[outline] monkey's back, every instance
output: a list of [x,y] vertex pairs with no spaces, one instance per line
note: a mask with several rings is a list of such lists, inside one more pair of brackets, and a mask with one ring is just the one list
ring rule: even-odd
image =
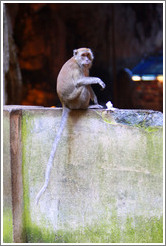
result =
[[78,88],[76,86],[76,81],[82,77],[83,77],[83,73],[80,66],[77,63],[74,58],[73,56],[72,58],[67,61],[62,67],[58,75],[57,82],[57,93],[62,105],[72,109],[87,108],[89,104],[90,98],[90,93],[88,87],[82,86]]

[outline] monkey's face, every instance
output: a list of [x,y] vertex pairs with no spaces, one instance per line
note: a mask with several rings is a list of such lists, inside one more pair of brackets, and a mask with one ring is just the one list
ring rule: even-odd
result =
[[77,50],[74,50],[74,56],[77,62],[80,66],[87,67],[89,69],[91,67],[93,59],[93,55],[91,50],[86,48],[81,48]]

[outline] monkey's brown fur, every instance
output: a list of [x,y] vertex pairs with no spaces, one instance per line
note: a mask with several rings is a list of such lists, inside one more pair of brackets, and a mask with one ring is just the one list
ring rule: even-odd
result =
[[[99,84],[102,88],[106,88],[104,82],[100,79],[96,77],[89,77],[89,70],[92,65],[92,62],[94,58],[92,51],[88,48],[81,48],[73,51],[73,57],[68,60],[62,67],[59,73],[57,80],[57,91],[58,95],[63,107],[63,112],[60,127],[57,135],[55,138],[49,159],[47,165],[45,176],[45,182],[43,186],[39,192],[36,198],[37,204],[40,198],[40,197],[46,189],[48,185],[50,173],[57,146],[58,143],[61,137],[62,132],[65,126],[70,110],[75,109],[99,108],[102,108],[102,106],[98,104],[97,98],[94,92],[91,87],[91,84]],[[93,106],[89,106],[90,99],[95,102]]]

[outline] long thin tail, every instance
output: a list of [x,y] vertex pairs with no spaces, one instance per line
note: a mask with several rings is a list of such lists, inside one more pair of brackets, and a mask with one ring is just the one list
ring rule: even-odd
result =
[[60,125],[57,135],[55,138],[50,155],[47,165],[45,175],[45,181],[43,186],[39,192],[36,197],[36,203],[37,205],[41,196],[45,191],[48,185],[50,174],[51,169],[52,167],[53,161],[57,147],[58,144],[61,137],[62,133],[67,121],[70,110],[71,109],[69,109],[65,107],[63,107],[63,111]]

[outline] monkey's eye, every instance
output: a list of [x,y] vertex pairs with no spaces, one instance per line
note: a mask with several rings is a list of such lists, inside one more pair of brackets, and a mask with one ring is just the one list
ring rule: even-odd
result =
[[81,56],[84,57],[87,55],[83,53]]

